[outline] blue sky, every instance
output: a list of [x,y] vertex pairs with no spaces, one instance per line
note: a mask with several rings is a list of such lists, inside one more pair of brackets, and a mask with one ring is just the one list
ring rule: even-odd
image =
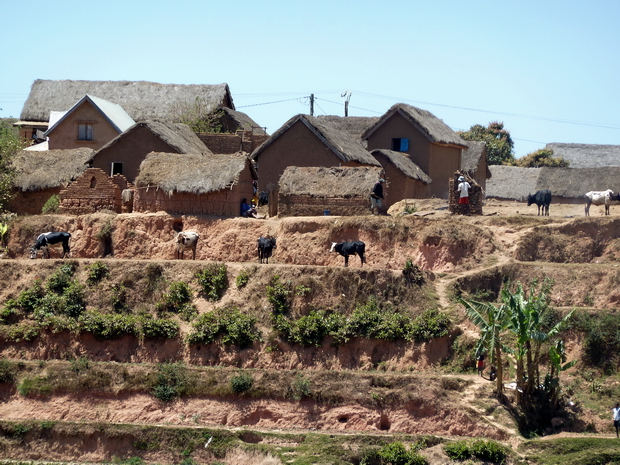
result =
[[315,114],[344,115],[343,91],[351,92],[349,116],[381,116],[393,103],[403,102],[430,111],[455,130],[465,130],[473,125],[502,120],[515,141],[515,155],[519,157],[553,142],[620,145],[620,98],[619,83],[620,2],[596,0],[585,2],[530,0],[499,2],[469,0],[345,1],[183,1],[96,0],[89,2],[68,0],[19,2],[0,0],[0,117],[18,117],[35,79],[110,80],[137,80],[181,84],[229,84],[237,110],[247,113],[271,134],[296,113],[309,113],[309,94],[315,94]]

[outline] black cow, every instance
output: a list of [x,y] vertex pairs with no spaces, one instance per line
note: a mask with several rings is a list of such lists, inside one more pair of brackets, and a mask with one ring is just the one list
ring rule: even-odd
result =
[[550,190],[540,190],[533,194],[528,194],[528,206],[534,203],[538,205],[538,214],[540,217],[541,211],[542,206],[543,216],[549,216],[549,206],[551,202],[552,198],[552,194]]
[[61,258],[70,257],[70,247],[69,242],[71,238],[71,234],[67,232],[47,232],[39,235],[35,243],[31,248],[30,253],[30,258],[32,259],[36,258],[38,251],[42,250],[43,254],[43,258],[50,258],[49,245],[53,245],[61,243],[63,248],[63,253]]
[[345,267],[348,267],[348,260],[350,255],[359,255],[361,260],[361,267],[366,261],[364,256],[365,252],[365,243],[361,241],[356,241],[350,242],[333,243],[330,249],[330,253],[335,251],[344,257],[345,261]]
[[269,257],[271,257],[273,249],[277,248],[276,247],[276,238],[269,236],[266,237],[260,236],[257,242],[259,263],[263,263],[264,259],[267,265]]

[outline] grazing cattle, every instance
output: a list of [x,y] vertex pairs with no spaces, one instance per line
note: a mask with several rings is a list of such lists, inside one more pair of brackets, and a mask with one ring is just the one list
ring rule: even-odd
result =
[[196,249],[199,236],[196,232],[192,231],[182,231],[177,233],[175,240],[176,246],[176,259],[184,259],[184,252],[187,248],[192,250],[192,259],[195,260],[196,254]]
[[267,265],[269,257],[271,257],[273,249],[277,248],[276,247],[276,239],[270,236],[265,237],[261,236],[257,242],[259,263],[263,263],[264,259]]
[[39,235],[35,243],[31,248],[30,253],[30,258],[32,259],[36,258],[39,250],[42,250],[42,258],[50,258],[49,245],[62,244],[63,252],[61,258],[70,257],[70,247],[69,242],[71,238],[71,234],[67,232],[48,232]]
[[549,216],[549,206],[551,202],[552,198],[552,194],[550,190],[540,190],[533,194],[528,194],[528,201],[527,205],[529,206],[535,203],[538,207],[538,214],[540,217],[542,207],[543,216]]
[[330,253],[335,251],[344,257],[345,261],[345,267],[348,267],[348,260],[350,255],[359,255],[361,260],[361,267],[366,261],[364,256],[365,250],[365,243],[360,241],[356,241],[350,242],[333,243],[330,249]]
[[619,202],[620,194],[614,194],[610,188],[605,191],[591,191],[585,194],[586,199],[585,214],[586,216],[590,216],[589,214],[590,206],[593,205],[597,206],[604,205],[605,207],[605,215],[609,215],[611,213],[609,211],[611,203],[614,202],[614,203]]

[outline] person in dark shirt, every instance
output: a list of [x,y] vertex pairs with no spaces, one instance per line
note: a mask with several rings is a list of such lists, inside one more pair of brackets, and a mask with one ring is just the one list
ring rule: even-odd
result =
[[384,197],[383,194],[383,185],[386,181],[384,179],[380,179],[374,186],[372,191],[370,195],[371,203],[371,211],[373,215],[381,213],[382,202]]

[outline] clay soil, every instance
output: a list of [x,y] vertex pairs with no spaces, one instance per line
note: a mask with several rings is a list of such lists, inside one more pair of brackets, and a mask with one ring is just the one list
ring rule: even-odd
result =
[[[58,250],[52,250],[52,260],[28,260],[28,248],[38,233],[50,230],[66,230],[72,233],[72,259],[79,263],[78,276],[84,280],[90,264],[104,260],[114,278],[97,286],[88,297],[88,308],[105,308],[107,293],[120,282],[133,290],[128,298],[134,308],[151,309],[164,292],[163,288],[148,291],[143,277],[147,266],[159,265],[165,282],[180,280],[192,283],[199,314],[232,305],[255,313],[266,338],[249,349],[238,350],[218,344],[189,347],[180,340],[142,341],[130,336],[104,342],[89,335],[50,331],[31,341],[5,340],[0,347],[1,356],[25,363],[31,375],[44,376],[82,356],[91,361],[129,378],[162,362],[180,362],[190,367],[220,370],[253,370],[256,378],[303,372],[313,377],[315,389],[325,393],[342,389],[339,401],[329,402],[273,396],[245,397],[202,395],[164,404],[146,392],[135,392],[120,381],[112,387],[76,392],[57,392],[50,396],[25,396],[4,383],[0,420],[14,422],[35,420],[69,422],[81,425],[115,424],[204,427],[284,432],[317,431],[331,434],[434,435],[445,437],[484,437],[509,442],[518,438],[515,424],[492,399],[490,382],[473,374],[449,375],[442,366],[451,357],[454,338],[475,340],[476,332],[452,297],[456,294],[497,293],[505,276],[527,283],[534,278],[550,277],[554,280],[553,305],[561,311],[579,306],[594,311],[615,308],[620,300],[618,260],[620,256],[620,208],[612,207],[611,215],[604,217],[602,207],[591,207],[592,217],[584,218],[583,205],[551,205],[549,217],[538,216],[535,207],[512,201],[486,200],[482,216],[450,215],[445,200],[410,201],[392,207],[389,216],[291,218],[258,220],[199,217],[175,217],[162,213],[145,215],[101,213],[79,217],[56,215],[17,218],[10,233],[8,260],[0,260],[0,301],[4,303],[30,287],[35,278],[47,279],[58,267]],[[327,340],[320,346],[303,347],[282,342],[269,333],[269,304],[263,292],[274,276],[312,290],[310,294],[294,299],[293,312],[301,316],[313,308],[332,308],[346,313],[372,295],[381,295],[384,300],[418,313],[434,307],[450,315],[457,323],[449,336],[426,343],[355,340],[336,348]],[[91,462],[138,455],[153,463],[174,463],[179,457],[167,452],[140,452],[125,442],[104,441],[92,433],[90,440],[60,439],[22,444],[6,440],[0,444],[3,458]],[[212,303],[201,296],[192,275],[213,261],[226,264],[231,285],[220,302]],[[408,382],[402,392],[392,387],[390,393],[401,400],[390,405],[366,400],[383,395],[380,388],[350,374],[376,373],[377,378],[400,376]],[[180,229],[197,231],[200,235],[196,261],[174,259],[173,234]],[[367,262],[362,268],[358,257],[352,257],[345,270],[342,257],[327,253],[331,242],[362,239],[367,245]],[[256,237],[269,234],[277,238],[277,247],[268,266],[256,263]],[[403,285],[402,269],[409,259],[424,271],[424,285]],[[590,424],[604,432],[608,422],[582,409],[579,425]],[[247,288],[237,289],[233,280],[242,271],[252,276]],[[580,358],[580,341],[572,339],[568,346],[571,358]],[[99,240],[106,223],[114,227],[108,245]],[[214,457],[205,451],[191,457],[208,464]],[[181,321],[181,332],[188,334],[191,324]],[[432,463],[446,463],[444,458],[432,454]],[[413,213],[404,214],[405,204],[415,207]],[[331,373],[331,382],[320,377]]]

